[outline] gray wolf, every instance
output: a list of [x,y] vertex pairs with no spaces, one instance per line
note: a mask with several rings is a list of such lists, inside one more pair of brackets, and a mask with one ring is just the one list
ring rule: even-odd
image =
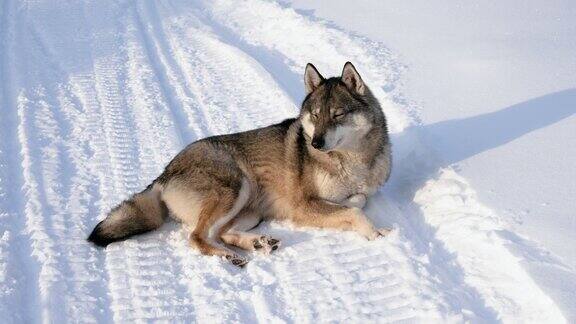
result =
[[247,232],[264,220],[289,221],[296,226],[326,228],[357,232],[371,241],[387,233],[388,229],[377,229],[362,211],[367,199],[389,178],[391,167],[391,149],[385,117],[380,105],[353,65],[347,61],[340,77],[324,78],[312,64],[307,64],[304,79],[306,93],[299,116],[271,126],[239,133],[209,137],[188,145],[168,164],[162,174],[143,191],[120,203],[95,227],[88,240],[101,246],[159,228],[168,215],[192,228],[189,238],[191,246],[203,254],[220,256],[241,267],[247,262],[245,258],[236,254],[227,246],[231,245],[245,250],[269,253],[279,247],[280,240],[269,236]]

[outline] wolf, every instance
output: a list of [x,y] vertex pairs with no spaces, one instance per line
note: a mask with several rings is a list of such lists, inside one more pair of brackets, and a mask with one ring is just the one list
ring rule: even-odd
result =
[[159,228],[169,216],[191,228],[190,245],[204,255],[221,256],[237,266],[244,266],[248,260],[228,247],[233,246],[249,251],[269,253],[279,248],[280,241],[269,236],[248,232],[265,220],[287,221],[299,227],[325,228],[356,232],[370,240],[386,235],[390,230],[376,228],[362,211],[367,199],[388,180],[391,170],[391,148],[385,116],[380,105],[351,62],[346,62],[340,77],[324,78],[312,64],[307,64],[304,75],[305,95],[298,118],[286,119],[275,125],[239,133],[209,137],[190,144],[174,157],[160,176],[144,190],[119,204],[94,229],[87,240],[104,247],[111,243]]

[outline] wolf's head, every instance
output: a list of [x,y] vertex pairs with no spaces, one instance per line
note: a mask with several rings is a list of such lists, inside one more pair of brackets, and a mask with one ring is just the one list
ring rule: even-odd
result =
[[360,148],[363,140],[374,127],[385,127],[384,116],[378,103],[351,62],[347,62],[344,66],[341,76],[325,79],[311,63],[306,66],[304,81],[307,95],[302,105],[300,117],[305,134],[310,145],[315,149],[326,152],[331,151],[354,151]]

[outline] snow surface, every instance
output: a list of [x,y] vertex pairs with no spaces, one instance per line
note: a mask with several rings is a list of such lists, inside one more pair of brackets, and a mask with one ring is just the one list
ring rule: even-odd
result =
[[[350,30],[389,46],[407,66],[402,79],[401,90],[418,112],[427,141],[443,161],[443,165],[450,165],[469,181],[483,203],[488,204],[517,236],[508,236],[511,248],[517,243],[530,246],[529,252],[513,248],[534,278],[564,309],[573,322],[576,317],[576,289],[574,271],[576,267],[576,180],[576,93],[576,1],[498,1],[466,2],[447,0],[432,2],[418,2],[397,0],[356,2],[352,11],[349,1],[296,0],[290,3],[303,14],[329,19],[334,27]],[[533,254],[550,254],[550,262],[541,262],[541,258],[531,258]]]
[[[452,163],[487,149],[483,140],[467,146],[448,141],[442,146],[429,137],[448,125],[453,134],[480,128],[492,119],[481,118],[463,124],[426,126],[425,104],[417,105],[403,91],[405,61],[387,48],[385,39],[362,36],[281,3],[258,0],[236,2],[223,0],[211,1],[20,1],[3,0],[0,13],[0,322],[210,322],[508,322],[559,323],[576,321],[574,304],[575,269],[534,240],[518,232],[508,219],[477,196],[473,186]],[[281,224],[266,224],[257,230],[282,238],[283,247],[270,257],[255,255],[245,269],[238,269],[215,257],[205,257],[188,248],[186,230],[170,222],[157,231],[97,250],[84,239],[110,208],[134,191],[142,190],[185,144],[202,137],[260,127],[296,115],[303,96],[302,73],[306,62],[313,62],[324,75],[336,75],[347,60],[353,61],[382,104],[389,121],[394,145],[394,168],[391,180],[369,203],[365,211],[378,225],[396,228],[389,237],[369,243],[353,233],[293,229]],[[573,115],[574,92],[570,90],[501,112],[500,124],[517,116],[520,109],[545,120],[514,128],[512,133],[492,133],[491,139],[501,146],[525,133]],[[556,108],[552,117],[536,112],[539,100]],[[568,150],[563,162],[575,158]],[[572,238],[566,237],[567,246],[574,248]],[[562,235],[570,230],[558,228]]]
[[576,236],[572,235],[576,229],[576,181],[566,181],[576,178],[576,52],[576,2],[531,0],[522,2],[490,0],[479,3],[444,0],[438,2],[393,0],[385,1],[359,1],[351,11],[349,1],[297,1],[292,3],[305,14],[320,16],[390,47],[408,67],[403,79],[403,92],[417,109],[426,130],[435,139],[432,143],[448,165],[458,163],[459,172],[469,180],[483,201],[493,208],[518,231],[540,242],[563,259],[571,268],[576,268]]

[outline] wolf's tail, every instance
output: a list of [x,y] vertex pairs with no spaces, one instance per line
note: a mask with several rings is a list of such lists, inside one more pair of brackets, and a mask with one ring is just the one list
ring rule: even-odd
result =
[[124,240],[134,235],[141,234],[159,228],[163,223],[167,214],[167,207],[161,199],[161,192],[157,184],[152,184],[143,191],[134,195],[129,199],[124,201],[115,208],[111,210],[105,219],[96,226],[88,238],[88,240],[99,246],[104,247],[113,242]]

